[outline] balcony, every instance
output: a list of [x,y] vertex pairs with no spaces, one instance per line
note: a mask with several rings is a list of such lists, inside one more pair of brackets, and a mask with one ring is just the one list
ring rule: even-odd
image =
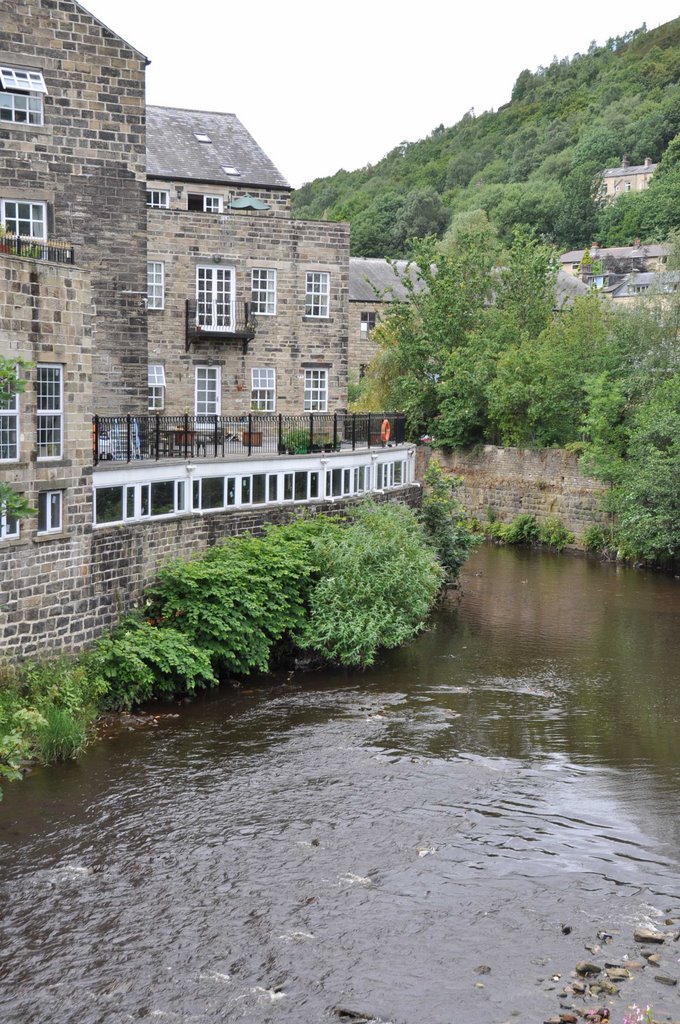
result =
[[247,353],[248,343],[255,338],[256,321],[248,302],[244,302],[239,310],[229,303],[216,302],[210,303],[187,300],[185,316],[185,351],[189,351],[193,343],[205,339],[232,341],[241,341],[243,354]]
[[24,236],[0,233],[0,255],[5,254],[53,263],[73,265],[75,261],[74,256],[74,247],[68,243],[60,240],[52,239],[43,240]]
[[[299,415],[253,414],[242,416],[164,416],[158,415],[93,417],[93,460],[95,465],[112,461],[157,461],[161,459],[239,459],[256,455],[289,456],[395,446],[405,442],[405,418],[403,413],[312,413]],[[389,431],[385,427],[385,420],[389,421]]]

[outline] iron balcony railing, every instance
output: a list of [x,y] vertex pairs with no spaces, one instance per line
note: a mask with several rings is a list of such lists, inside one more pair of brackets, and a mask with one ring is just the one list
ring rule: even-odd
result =
[[67,242],[53,239],[44,240],[4,233],[0,235],[0,254],[6,254],[54,263],[73,265],[75,261],[74,247]]
[[251,414],[244,416],[163,416],[159,415],[93,416],[93,464],[111,460],[130,462],[138,460],[239,457],[264,454],[271,455],[305,454],[386,446],[403,443],[405,439],[405,418],[403,413],[311,413],[298,415]]
[[188,352],[192,343],[200,339],[241,340],[245,354],[249,342],[255,338],[256,321],[248,302],[244,302],[240,305],[216,301],[211,302],[186,300],[185,309],[185,347]]

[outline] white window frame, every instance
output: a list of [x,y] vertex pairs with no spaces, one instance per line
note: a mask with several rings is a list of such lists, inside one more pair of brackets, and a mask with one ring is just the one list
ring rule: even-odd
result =
[[235,319],[235,271],[233,267],[224,267],[220,265],[199,265],[196,269],[196,323],[198,327],[214,331],[232,332]]
[[276,370],[272,367],[252,367],[251,372],[251,411],[265,413],[276,412]]
[[0,542],[7,540],[17,539],[20,535],[20,521],[18,518],[9,516],[0,508]]
[[[43,240],[47,240],[47,204],[43,202],[36,202],[31,200],[7,198],[0,200],[0,221],[5,228],[8,234]],[[29,231],[20,230],[20,226],[22,222],[28,225]],[[20,207],[29,207],[28,211],[22,216],[20,212]],[[33,229],[40,225],[40,234]],[[8,208],[14,207],[13,212]],[[15,226],[10,226],[13,221]]]
[[203,195],[203,203],[204,211],[208,213],[218,214],[223,212],[223,205],[224,201],[222,196],[210,194]]
[[[38,534],[43,535],[63,532],[64,490],[47,490],[39,492],[38,499]],[[42,529],[40,523],[43,519]]]
[[161,209],[169,209],[170,203],[169,191],[157,189],[146,189],[146,205],[148,208]]
[[8,124],[12,123],[21,125],[38,126],[43,125],[43,102],[42,95],[38,93],[17,92],[9,91],[0,91],[0,124]]
[[308,271],[306,275],[305,302],[305,317],[317,319],[328,319],[330,309],[330,272]]
[[[19,419],[20,412],[19,405],[19,392],[14,392],[5,400],[0,400],[0,462],[10,462],[17,461],[19,457],[20,424]],[[9,439],[13,435],[13,444]]]
[[148,408],[150,412],[155,412],[162,411],[165,406],[165,390],[166,386],[165,369],[162,364],[149,364],[147,369],[148,387]]
[[304,368],[304,412],[328,412],[328,369],[323,367]]
[[276,315],[277,286],[277,270],[272,268],[252,268],[251,273],[251,310],[255,315],[270,316]]
[[5,90],[11,90],[47,94],[47,89],[42,72],[35,69],[22,68],[4,65],[0,66],[0,82]]
[[147,308],[150,310],[164,310],[164,263],[161,261],[147,261]]
[[197,365],[195,369],[195,416],[206,416],[221,415],[221,368],[217,366]]
[[36,451],[38,460],[43,461],[62,458],[63,453],[64,408],[64,367],[60,364],[39,363],[37,367],[36,382]]

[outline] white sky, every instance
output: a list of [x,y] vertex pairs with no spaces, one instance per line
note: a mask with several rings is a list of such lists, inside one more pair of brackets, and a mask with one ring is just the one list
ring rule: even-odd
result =
[[389,0],[346,0],[332,4],[319,0],[258,0],[250,4],[219,3],[215,0],[186,0],[163,4],[146,0],[83,0],[85,7],[152,60],[146,76],[149,104],[234,112],[294,187],[343,168],[349,171],[377,161],[400,142],[422,139],[440,124],[451,126],[473,107],[478,114],[507,102],[518,73],[588,49],[592,39],[600,43],[646,24],[649,30],[678,16],[677,0],[620,0],[615,4],[568,4],[538,0],[490,0],[474,3]]

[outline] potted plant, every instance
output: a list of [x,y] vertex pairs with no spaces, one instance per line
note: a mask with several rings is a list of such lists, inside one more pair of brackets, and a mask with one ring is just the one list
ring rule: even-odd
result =
[[289,454],[305,454],[309,452],[310,446],[310,439],[309,430],[301,428],[289,430],[282,435],[282,440],[281,447]]

